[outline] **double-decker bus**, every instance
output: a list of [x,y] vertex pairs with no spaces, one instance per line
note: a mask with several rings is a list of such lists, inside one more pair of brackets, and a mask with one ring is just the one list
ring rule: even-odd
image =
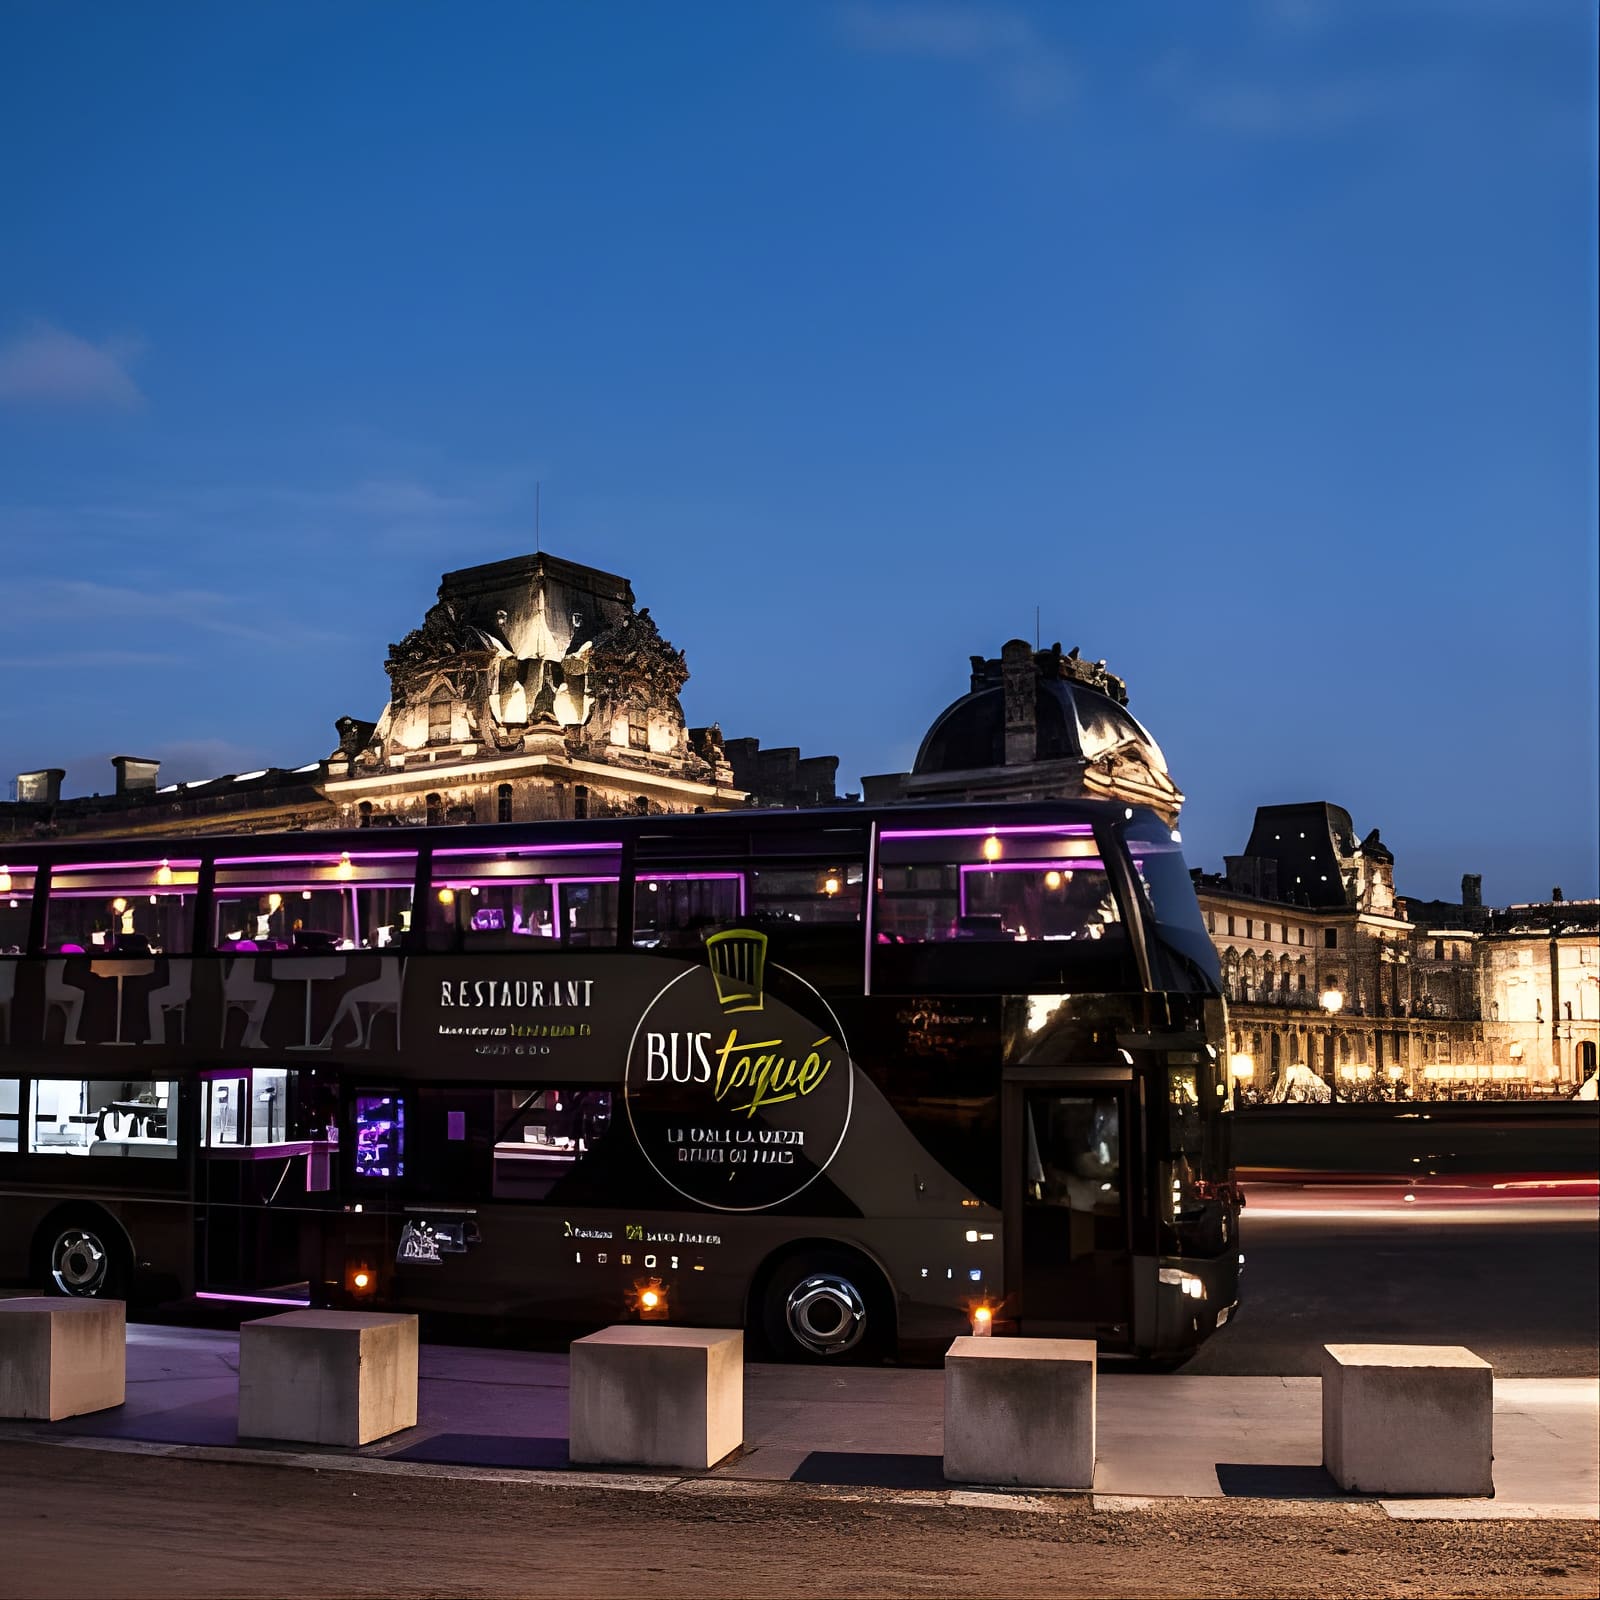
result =
[[1172,1359],[1195,1346],[1236,1309],[1239,1256],[1219,973],[1175,834],[1154,813],[1102,802],[872,807],[478,826],[4,846],[0,884],[0,1276],[63,1294],[368,1305],[591,1325],[636,1317],[752,1329],[778,1356],[836,1363],[973,1330],[1092,1337],[1106,1350]]

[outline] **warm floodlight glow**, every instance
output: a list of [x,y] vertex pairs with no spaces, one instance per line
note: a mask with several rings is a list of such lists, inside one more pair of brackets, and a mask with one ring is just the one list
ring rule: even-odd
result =
[[1053,869],[1045,874],[1044,881],[1047,889],[1054,891],[1061,888],[1063,881],[1063,876],[1060,871]]
[[439,890],[437,896],[438,902],[443,906],[450,906],[454,903],[455,897],[455,892],[451,889],[446,887]]
[[353,877],[353,866],[348,852],[342,852],[336,870],[336,877],[341,880],[348,880]]
[[655,1309],[659,1303],[659,1295],[655,1290],[647,1289],[640,1295],[640,1303],[643,1308],[649,1310]]
[[992,1334],[992,1320],[993,1314],[991,1308],[986,1305],[980,1305],[972,1312],[972,1328],[975,1336],[986,1336]]
[[365,1290],[369,1285],[370,1281],[370,1277],[368,1273],[364,1271],[359,1271],[354,1274],[353,1281],[354,1287],[359,1290]]
[[825,893],[830,896],[834,896],[838,894],[840,889],[840,881],[837,877],[831,876],[825,880],[824,889]]
[[1229,1065],[1231,1075],[1234,1079],[1244,1081],[1252,1078],[1254,1071],[1253,1058],[1248,1054],[1241,1053],[1230,1056]]
[[982,851],[985,860],[991,862],[999,860],[1002,854],[1002,847],[1001,842],[997,835],[991,834],[984,840]]
[[1336,989],[1331,988],[1320,994],[1320,1004],[1330,1015],[1338,1013],[1342,1008],[1345,998],[1342,992]]
[[163,858],[155,874],[155,880],[158,885],[166,886],[171,884],[173,880],[173,873],[168,858]]

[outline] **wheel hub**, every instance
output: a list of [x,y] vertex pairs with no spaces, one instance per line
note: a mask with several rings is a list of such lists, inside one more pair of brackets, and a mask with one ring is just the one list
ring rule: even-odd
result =
[[104,1285],[108,1271],[108,1256],[103,1242],[93,1233],[80,1228],[64,1230],[58,1237],[52,1251],[51,1267],[53,1280],[63,1294],[78,1296],[96,1295]]
[[803,1348],[816,1355],[833,1356],[841,1354],[858,1344],[866,1331],[867,1309],[860,1291],[847,1279],[833,1272],[810,1275],[790,1290],[785,1307],[788,1328],[795,1339]]

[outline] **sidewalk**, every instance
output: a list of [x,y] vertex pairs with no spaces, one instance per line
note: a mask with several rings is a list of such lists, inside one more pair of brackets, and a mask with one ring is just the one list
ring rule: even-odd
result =
[[[420,1356],[419,1426],[357,1451],[238,1444],[236,1333],[133,1325],[128,1329],[128,1401],[114,1410],[58,1423],[2,1422],[0,1437],[113,1448],[174,1447],[161,1453],[228,1450],[255,1459],[285,1456],[326,1467],[342,1456],[350,1467],[505,1470],[588,1484],[628,1476],[571,1472],[566,1455],[567,1359],[560,1354],[424,1345]],[[1341,1493],[1321,1467],[1319,1380],[1313,1378],[1199,1377],[1103,1371],[1099,1378],[1096,1502],[1110,1508],[1164,1496],[1361,1502]],[[746,1447],[704,1478],[771,1488],[780,1483],[958,1495],[942,1474],[943,1375],[939,1370],[815,1368],[753,1364],[746,1369]],[[1393,1518],[1595,1518],[1600,1515],[1600,1385],[1591,1379],[1510,1379],[1496,1382],[1494,1500],[1387,1500],[1378,1502]]]

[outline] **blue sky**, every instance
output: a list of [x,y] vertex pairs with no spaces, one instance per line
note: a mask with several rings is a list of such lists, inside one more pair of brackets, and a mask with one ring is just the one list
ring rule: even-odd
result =
[[542,483],[544,548],[623,573],[690,663],[689,719],[841,756],[842,783],[907,765],[930,718],[965,687],[968,657],[1041,629],[1120,672],[1190,799],[1183,826],[1194,863],[1242,848],[1255,804],[1328,797],[1384,833],[1408,892],[1446,896],[1473,869],[1493,902],[1597,892],[1595,21],[1588,0],[1291,0],[1231,6],[899,3],[90,5],[13,0],[0,11],[0,522],[9,600],[0,623],[0,773],[62,764],[72,793],[110,786],[110,752],[162,755],[169,779],[309,760],[331,749],[336,715],[379,713],[385,646],[421,619],[442,571],[531,549],[535,482]]

